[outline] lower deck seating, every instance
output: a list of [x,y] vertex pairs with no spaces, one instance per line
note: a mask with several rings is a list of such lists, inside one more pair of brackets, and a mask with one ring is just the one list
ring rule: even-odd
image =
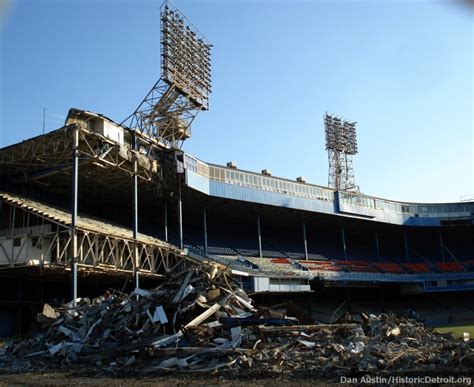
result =
[[355,272],[379,272],[381,271],[374,267],[372,263],[368,262],[358,261],[337,261],[336,264],[340,267],[348,271]]
[[307,268],[312,271],[342,271],[343,269],[335,264],[334,262],[330,261],[301,261],[300,263]]
[[[301,244],[297,237],[266,233],[266,239],[262,238],[262,259],[268,260],[269,267],[282,269],[286,265],[296,267],[295,261],[302,266],[299,270],[368,273],[414,274],[470,272],[474,272],[474,260],[471,255],[458,260],[451,259],[447,262],[440,262],[441,258],[437,256],[427,248],[423,249],[420,241],[415,243],[410,235],[413,248],[410,249],[409,262],[406,262],[406,252],[402,250],[386,249],[396,242],[381,238],[383,247],[385,242],[385,252],[381,248],[382,256],[378,257],[374,255],[373,246],[367,246],[366,252],[362,243],[349,239],[346,261],[342,255],[340,249],[336,249],[332,243],[322,241],[309,243],[308,261],[306,260]],[[216,230],[208,235],[208,254],[218,256],[241,256],[250,259],[259,258],[258,241],[251,232],[239,232],[233,230]],[[185,232],[185,247],[204,253],[204,238],[201,230],[189,227]],[[178,243],[178,238],[170,233],[170,242]],[[450,250],[446,250],[445,255],[453,256]]]
[[285,275],[293,276],[299,273],[299,269],[295,268],[290,260],[283,258],[268,259],[266,258],[245,258],[250,262],[256,265],[260,271],[272,272]]
[[440,263],[436,263],[437,268],[444,272],[460,272],[465,271],[465,270],[464,266],[457,262],[438,262]]
[[397,274],[402,274],[406,272],[400,264],[392,263],[384,263],[380,262],[382,263],[374,263],[374,266],[379,269],[383,272]]
[[[286,255],[278,251],[276,251],[262,250],[262,253],[263,257],[270,258],[278,258]],[[258,250],[257,252],[257,257],[258,255]]]
[[424,263],[407,263],[402,265],[410,272],[417,273],[428,273],[432,272],[432,271],[428,264]]
[[280,264],[288,264],[290,263],[289,259],[285,258],[274,258],[276,259],[271,259],[272,264],[273,263]]

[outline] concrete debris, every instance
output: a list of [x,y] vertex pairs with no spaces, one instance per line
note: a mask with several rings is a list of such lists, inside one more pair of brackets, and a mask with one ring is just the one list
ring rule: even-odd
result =
[[387,331],[386,335],[390,337],[391,336],[396,336],[400,335],[401,332],[399,327],[396,327]]
[[54,320],[59,317],[60,314],[53,309],[49,304],[44,304],[43,311],[41,315],[46,318],[52,319]]
[[111,372],[129,372],[162,374],[168,372],[225,372],[226,377],[269,376],[275,373],[289,375],[310,375],[334,378],[351,373],[418,372],[464,372],[474,369],[474,346],[472,341],[457,340],[452,335],[436,333],[412,317],[398,317],[392,314],[347,314],[332,324],[309,324],[306,317],[304,323],[277,310],[257,306],[226,272],[218,269],[214,265],[194,264],[185,270],[181,267],[170,273],[168,279],[158,287],[150,290],[136,289],[129,295],[112,291],[92,301],[83,298],[57,308],[46,305],[38,317],[42,330],[39,334],[10,344],[0,355],[0,367],[28,371],[35,370],[73,368]]

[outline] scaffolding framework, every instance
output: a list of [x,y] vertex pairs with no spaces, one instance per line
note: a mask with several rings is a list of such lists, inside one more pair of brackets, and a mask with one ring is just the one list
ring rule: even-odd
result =
[[170,3],[166,2],[161,9],[160,19],[161,31],[161,76],[132,115],[122,122],[122,124],[156,139],[168,148],[181,148],[183,142],[191,136],[191,125],[200,110],[209,110],[209,95],[211,91],[211,45],[193,24],[177,9],[171,7]]

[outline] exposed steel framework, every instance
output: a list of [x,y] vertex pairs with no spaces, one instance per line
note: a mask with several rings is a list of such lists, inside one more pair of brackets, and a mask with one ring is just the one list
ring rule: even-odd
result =
[[[106,272],[118,272],[131,274],[137,271],[144,275],[158,277],[162,276],[182,260],[178,250],[167,244],[149,237],[136,240],[123,234],[114,233],[113,226],[108,227],[106,223],[102,224],[98,227],[85,227],[86,221],[76,227],[77,257],[73,256],[71,249],[74,236],[70,231],[71,223],[65,221],[65,215],[54,209],[49,210],[43,205],[37,208],[33,201],[9,194],[0,193],[0,200],[5,207],[9,214],[8,235],[2,238],[0,232],[0,249],[8,262],[4,268],[0,263],[0,269],[28,266],[33,263],[19,260],[21,254],[29,251],[35,251],[39,259],[34,265],[62,268],[66,270],[70,269],[74,258],[77,265],[81,269],[91,269]],[[13,248],[12,240],[20,241],[18,248]],[[22,227],[18,227],[18,219],[23,220]],[[138,250],[138,259],[135,258],[134,249]]]
[[358,153],[356,133],[356,122],[352,122],[340,119],[339,117],[326,113],[324,118],[326,145],[326,150],[328,150],[328,158],[329,166],[328,183],[329,187],[337,190],[358,192],[359,188],[355,183],[353,163],[352,156]]
[[132,115],[127,118],[123,123],[136,130],[156,139],[169,148],[181,148],[183,142],[191,136],[190,126],[199,111],[209,109],[209,95],[211,91],[211,45],[206,40],[204,36],[181,12],[166,1],[161,8],[161,77],[156,83]]
[[129,178],[133,173],[133,162],[136,158],[138,162],[137,176],[140,184],[144,187],[149,186],[149,190],[156,190],[156,186],[161,183],[161,171],[156,161],[157,155],[160,150],[156,143],[145,136],[140,136],[138,139],[141,152],[134,151],[125,145],[121,145],[87,128],[81,123],[72,123],[45,135],[36,137],[8,147],[0,149],[0,164],[3,175],[8,176],[10,183],[34,183],[48,187],[53,187],[60,193],[69,191],[72,165],[71,160],[71,154],[74,147],[74,132],[78,126],[79,134],[79,169],[88,168],[88,172],[81,181],[81,185],[85,190],[95,186],[107,191],[113,190],[120,192],[131,190]]

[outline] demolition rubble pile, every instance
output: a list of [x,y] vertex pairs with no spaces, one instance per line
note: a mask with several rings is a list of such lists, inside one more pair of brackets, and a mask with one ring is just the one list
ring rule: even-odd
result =
[[360,372],[367,373],[421,371],[466,371],[474,368],[474,350],[472,343],[459,341],[449,335],[436,333],[412,319],[398,318],[394,315],[347,315],[336,324],[299,325],[298,319],[285,316],[285,308],[273,309],[255,306],[252,301],[223,270],[211,265],[193,265],[175,270],[166,282],[152,290],[137,289],[128,296],[114,291],[94,300],[78,299],[74,308],[72,303],[56,309],[46,304],[38,317],[43,333],[11,345],[0,361],[0,366],[31,370],[74,367],[92,372],[138,372],[143,375],[159,374],[177,370],[181,372],[225,372],[226,377],[270,375],[277,373],[288,375],[314,375],[329,377]]

